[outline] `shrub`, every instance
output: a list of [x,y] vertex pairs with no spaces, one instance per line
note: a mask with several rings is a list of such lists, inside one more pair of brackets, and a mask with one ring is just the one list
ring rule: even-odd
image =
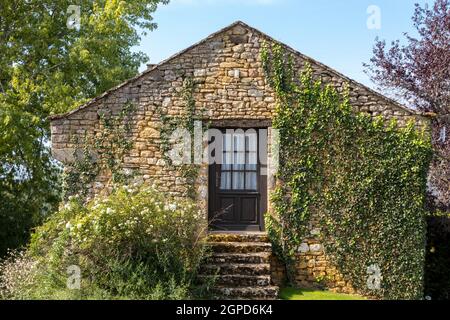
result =
[[[128,187],[119,187],[110,196],[98,197],[84,206],[77,198],[72,198],[58,213],[53,216],[33,234],[29,248],[25,255],[36,263],[33,285],[24,295],[28,298],[59,298],[82,299],[86,298],[115,299],[177,299],[194,297],[199,289],[195,284],[196,275],[200,264],[206,253],[202,236],[205,226],[200,212],[195,204],[188,200],[176,201],[149,187],[142,187],[135,190]],[[71,266],[78,266],[81,271],[81,290],[69,290],[66,285],[71,278],[67,268]],[[15,298],[23,298],[22,294],[17,294],[14,284],[7,294]]]
[[4,260],[0,262],[0,299],[16,298],[19,299],[26,298],[34,283],[36,274],[36,262],[23,251],[16,251],[9,251]]
[[[279,129],[280,141],[279,169],[277,175],[279,182],[272,196],[275,214],[267,217],[268,232],[278,253],[287,264],[291,281],[295,281],[295,252],[314,222],[320,226],[322,241],[327,253],[340,272],[361,293],[386,299],[414,299],[423,297],[423,278],[426,236],[425,215],[425,196],[427,171],[431,156],[431,145],[427,133],[417,130],[412,122],[405,128],[399,128],[394,120],[388,124],[381,117],[373,121],[368,115],[355,114],[349,102],[349,93],[347,89],[341,94],[333,87],[314,80],[310,66],[296,79],[291,57],[278,45],[263,50],[262,58],[268,81],[277,94],[277,104],[273,127]],[[380,271],[381,288],[374,290],[367,285],[369,272]]]

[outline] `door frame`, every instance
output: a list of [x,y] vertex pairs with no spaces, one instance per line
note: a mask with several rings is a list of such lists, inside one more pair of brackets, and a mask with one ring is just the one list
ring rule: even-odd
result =
[[[217,207],[216,178],[217,164],[208,165],[208,220],[209,228],[213,230],[234,231],[265,231],[264,215],[267,211],[268,207],[268,200],[267,175],[261,175],[260,142],[260,137],[259,130],[263,129],[268,130],[268,126],[247,126],[243,127],[230,125],[225,126],[214,126],[213,128],[226,132],[227,129],[232,129],[234,130],[241,129],[245,131],[249,129],[254,129],[257,133],[257,157],[258,161],[257,170],[257,191],[246,191],[247,194],[257,195],[257,224],[214,224],[212,221],[213,215]],[[244,192],[235,192],[232,191],[224,193],[231,195],[236,194],[241,194]],[[267,166],[268,150],[267,145],[265,149],[266,164]]]

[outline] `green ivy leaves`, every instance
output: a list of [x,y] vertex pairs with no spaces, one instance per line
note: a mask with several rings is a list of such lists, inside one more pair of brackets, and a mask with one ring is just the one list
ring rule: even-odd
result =
[[[427,171],[431,155],[431,145],[426,133],[417,131],[412,122],[405,128],[399,128],[395,120],[388,123],[381,118],[373,120],[365,115],[353,113],[348,96],[348,87],[341,96],[333,87],[314,80],[312,68],[308,64],[298,78],[293,70],[291,57],[278,45],[264,45],[261,55],[266,76],[277,97],[276,113],[273,123],[275,128],[280,129],[280,168],[277,175],[280,181],[272,197],[274,215],[266,217],[268,232],[280,257],[286,262],[289,279],[293,282],[295,275],[295,251],[307,235],[312,220],[319,221],[323,243],[327,253],[343,275],[361,293],[382,298],[395,299],[422,298],[425,239],[424,201]],[[383,279],[380,290],[370,290],[367,285],[367,267],[376,263],[380,268]]]

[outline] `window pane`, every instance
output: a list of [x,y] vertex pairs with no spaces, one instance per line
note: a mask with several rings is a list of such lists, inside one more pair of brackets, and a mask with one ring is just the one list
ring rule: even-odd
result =
[[231,152],[225,152],[224,154],[223,152],[222,165],[222,170],[231,170],[231,166],[233,158],[233,153]]
[[233,189],[236,190],[243,190],[244,188],[244,182],[245,176],[244,172],[233,172]]
[[257,168],[257,153],[255,152],[250,152],[246,154],[246,170],[256,170]]
[[256,132],[252,133],[247,133],[246,136],[246,151],[250,151],[255,152],[257,151],[257,136]]
[[257,173],[255,172],[247,172],[246,175],[246,189],[249,190],[256,190],[257,188]]
[[245,135],[243,134],[238,133],[234,134],[234,151],[240,152],[244,152],[245,150]]
[[223,134],[223,151],[232,151],[232,135],[230,134]]
[[234,154],[234,164],[233,169],[236,170],[244,170],[245,160],[245,152],[238,152]]
[[221,174],[220,189],[225,190],[230,190],[231,188],[231,173],[229,172],[222,172]]

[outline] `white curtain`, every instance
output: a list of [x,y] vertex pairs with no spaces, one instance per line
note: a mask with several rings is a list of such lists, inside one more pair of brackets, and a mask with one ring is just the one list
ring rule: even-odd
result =
[[[257,139],[255,134],[247,135],[243,133],[227,134],[223,135],[223,145],[222,170],[256,170],[257,166]],[[220,188],[223,190],[256,190],[257,186],[257,172],[232,171],[234,172],[221,172]]]

